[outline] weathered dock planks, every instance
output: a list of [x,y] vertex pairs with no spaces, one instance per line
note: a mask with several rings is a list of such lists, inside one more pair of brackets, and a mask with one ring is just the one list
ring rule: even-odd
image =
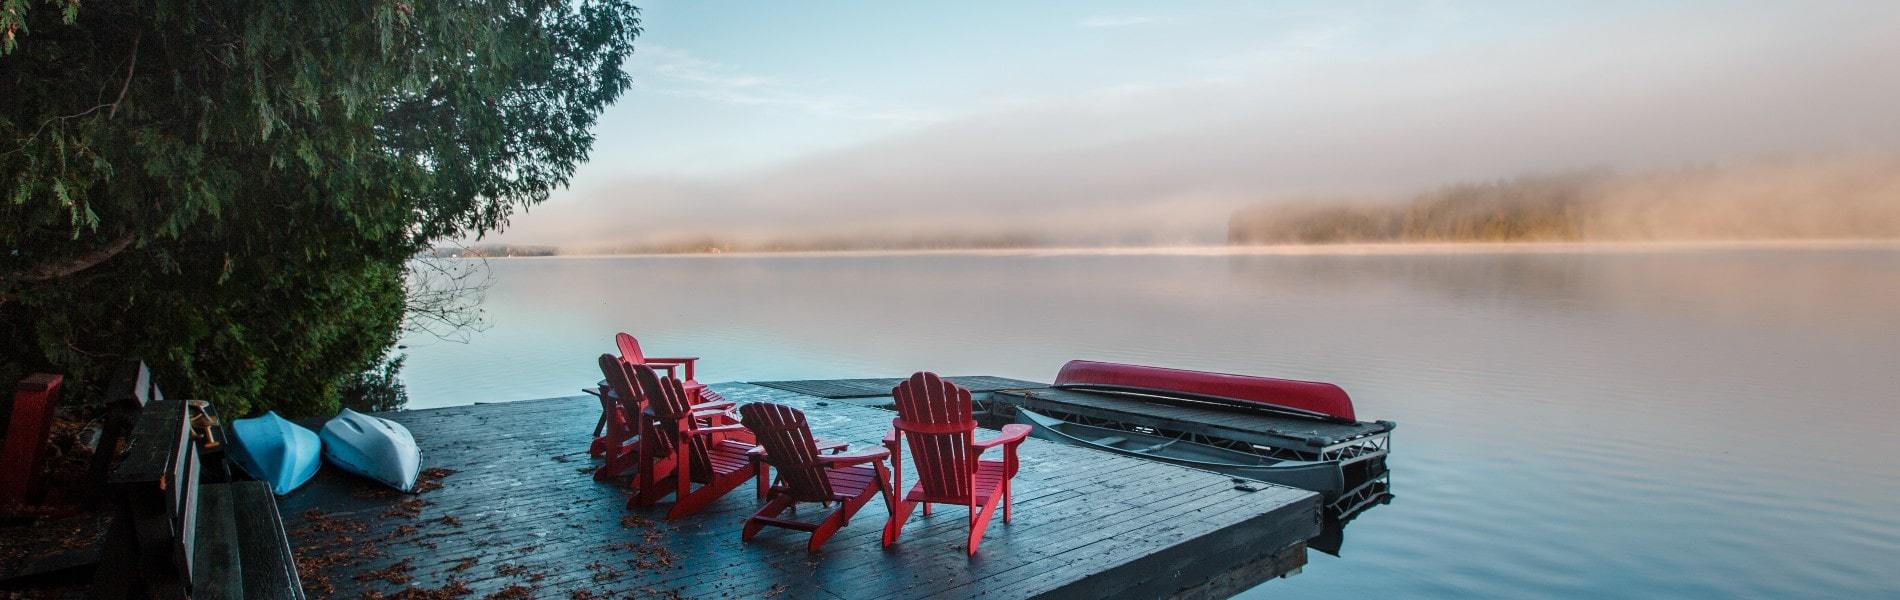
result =
[[[808,554],[799,532],[768,530],[749,544],[739,541],[740,524],[758,505],[748,484],[696,515],[667,523],[662,517],[670,501],[648,509],[626,510],[624,486],[596,483],[584,471],[593,464],[585,452],[599,402],[584,396],[384,414],[408,426],[422,446],[425,467],[452,470],[436,488],[411,497],[384,491],[330,467],[280,503],[312,596],[356,597],[411,587],[467,592],[477,597],[506,590],[548,599],[621,594],[699,597],[873,598],[1223,596],[1304,565],[1304,541],[1320,533],[1320,502],[1314,493],[1274,486],[1251,492],[1237,489],[1226,476],[1036,440],[1022,446],[1022,470],[1015,482],[1015,521],[993,523],[976,558],[963,557],[964,509],[944,506],[931,517],[913,517],[898,545],[883,549],[878,536],[886,514],[874,501],[817,554]],[[802,408],[817,435],[869,449],[882,439],[892,412],[757,385],[719,384],[712,387],[734,402],[771,401]]]

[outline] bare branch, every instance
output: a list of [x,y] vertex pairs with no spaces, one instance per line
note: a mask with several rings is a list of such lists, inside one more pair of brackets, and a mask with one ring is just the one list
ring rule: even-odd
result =
[[54,117],[43,122],[14,149],[0,154],[1,156],[12,154],[26,150],[48,126],[56,122],[61,122],[89,115],[101,109],[109,108],[107,118],[112,119],[129,89],[137,62],[140,43],[142,39],[142,33],[134,40],[133,47],[128,61],[127,72],[120,91],[115,99],[109,103],[101,103],[82,111],[68,115]]
[[142,38],[142,32],[134,40],[131,56],[128,62],[126,75],[120,91],[115,99],[111,104],[111,108],[106,118],[110,119],[114,117],[129,88],[137,62],[140,42]]
[[425,253],[410,260],[406,267],[405,280],[406,288],[403,333],[424,332],[443,340],[467,343],[471,334],[487,329],[488,325],[480,308],[487,290],[492,285],[486,258],[442,258]]

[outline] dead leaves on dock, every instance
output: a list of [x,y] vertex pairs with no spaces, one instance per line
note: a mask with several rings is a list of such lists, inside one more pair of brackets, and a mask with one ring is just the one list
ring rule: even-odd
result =
[[[352,496],[389,501],[381,512],[363,511],[364,517],[329,515],[318,509],[302,512],[302,525],[290,532],[296,543],[296,569],[304,578],[304,591],[318,599],[336,595],[333,573],[352,573],[349,579],[367,587],[360,597],[375,600],[443,600],[475,597],[471,581],[487,578],[477,568],[484,558],[466,555],[436,572],[448,578],[442,587],[417,587],[417,579],[431,579],[428,566],[416,566],[414,555],[369,571],[362,567],[390,554],[390,543],[406,543],[433,550],[439,535],[423,535],[433,528],[465,528],[459,515],[424,516],[435,503],[422,495],[443,488],[443,479],[457,472],[436,466],[416,478],[416,497],[379,487],[352,492]],[[667,547],[667,528],[645,516],[627,515],[619,517],[619,525],[638,537],[601,547],[609,553],[586,565],[590,583],[598,591],[573,591],[567,598],[678,598],[678,592],[648,589],[608,595],[598,589],[611,589],[631,573],[678,568],[681,559]],[[491,575],[508,584],[482,598],[536,598],[536,590],[549,575],[547,568],[523,561],[541,548],[532,543],[503,552]],[[372,524],[379,524],[389,532],[372,535]],[[393,591],[377,591],[383,585],[400,588]],[[487,553],[480,546],[468,553]]]
[[[553,574],[546,565],[538,566],[528,560],[541,546],[529,544],[494,553],[492,544],[481,543],[466,552],[489,555],[496,563],[490,574],[478,570],[484,559],[480,556],[465,556],[444,567],[418,566],[413,556],[367,571],[363,567],[389,557],[391,544],[405,543],[433,550],[442,536],[427,534],[435,528],[465,528],[462,518],[452,514],[424,516],[436,503],[423,495],[443,488],[443,480],[456,472],[450,469],[432,468],[421,472],[413,496],[382,488],[367,488],[350,493],[356,498],[384,501],[385,507],[360,511],[361,517],[332,515],[315,508],[302,513],[302,525],[289,532],[296,545],[297,564],[307,595],[313,598],[331,598],[339,592],[330,575],[347,573],[357,585],[366,586],[360,597],[370,600],[451,600],[477,597],[471,583],[486,579],[507,585],[481,598],[499,600],[536,598],[537,589]],[[616,598],[681,598],[680,589],[662,590],[648,587],[611,594],[596,590],[611,589],[635,572],[682,568],[682,560],[667,545],[668,525],[632,513],[621,517],[618,524],[630,534],[629,539],[601,546],[602,556],[585,566],[591,589],[574,590],[565,597],[577,600]],[[446,582],[439,587],[419,587],[416,582],[446,576]],[[379,591],[378,586],[395,586],[393,591]]]
[[456,473],[453,469],[436,467],[423,470],[419,475],[413,493],[421,494],[441,489],[441,481],[447,477]]
[[[413,537],[425,526],[436,524],[460,527],[460,521],[452,516],[431,520],[400,524],[383,536],[370,536],[370,524],[362,519],[331,516],[318,509],[311,509],[302,514],[304,525],[287,532],[296,542],[297,567],[307,595],[326,599],[336,593],[336,587],[328,575],[341,569],[349,569],[369,560],[386,556],[384,544]],[[423,509],[433,503],[418,496],[409,496],[384,488],[366,488],[351,494],[355,497],[373,499],[402,499],[379,516],[384,519],[419,520]],[[364,598],[442,599],[467,597],[473,593],[464,581],[452,578],[441,588],[406,587],[389,595],[369,589],[364,592]],[[411,559],[407,558],[390,565],[353,576],[356,581],[407,585],[413,580]],[[419,473],[416,494],[442,489],[441,481],[456,471],[443,468],[431,468]],[[413,542],[428,548],[435,547],[431,542]]]

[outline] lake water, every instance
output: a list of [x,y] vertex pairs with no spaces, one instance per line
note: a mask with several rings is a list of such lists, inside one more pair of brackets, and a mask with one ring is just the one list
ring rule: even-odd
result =
[[1390,463],[1396,499],[1349,524],[1339,558],[1315,553],[1302,574],[1264,584],[1243,597],[1900,597],[1900,302],[1900,248],[1891,245],[1566,247],[1468,252],[1017,252],[880,255],[494,259],[486,311],[493,326],[464,344],[411,338],[406,376],[414,408],[573,394],[600,376],[593,361],[619,329],[636,333],[652,355],[699,355],[703,381],[902,376],[916,370],[1048,380],[1066,359],[1089,358],[1336,382],[1352,394],[1361,417],[1398,421]]

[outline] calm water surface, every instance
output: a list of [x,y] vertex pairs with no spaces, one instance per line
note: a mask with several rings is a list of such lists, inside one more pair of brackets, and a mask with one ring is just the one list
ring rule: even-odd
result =
[[611,349],[612,332],[630,330],[655,354],[702,356],[699,378],[708,381],[901,376],[920,369],[1048,380],[1068,358],[1093,358],[1337,382],[1353,395],[1360,416],[1399,421],[1390,462],[1397,499],[1350,523],[1340,558],[1316,553],[1302,575],[1269,582],[1244,597],[1900,597],[1900,248],[1865,247],[1591,250],[1492,253],[1143,255],[1033,254],[519,259],[490,261],[495,284],[485,305],[493,326],[464,344],[411,338],[406,378],[415,408],[571,394],[599,377],[592,358]]

